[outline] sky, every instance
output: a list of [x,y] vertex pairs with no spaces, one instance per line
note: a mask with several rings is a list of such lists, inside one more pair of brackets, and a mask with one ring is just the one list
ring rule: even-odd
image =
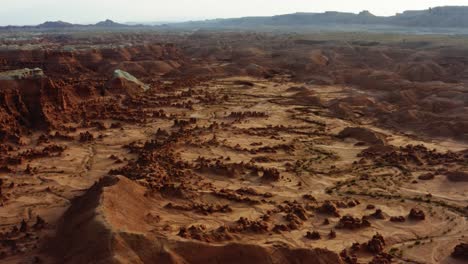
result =
[[60,20],[75,23],[94,23],[107,19],[111,19],[117,22],[146,22],[200,20],[218,18],[227,18],[249,16],[267,16],[299,12],[313,12],[338,11],[358,13],[363,10],[367,10],[376,15],[389,16],[405,10],[421,10],[431,7],[449,5],[468,5],[468,0],[358,0],[20,0],[0,0],[0,25],[33,25],[48,21],[55,21]]

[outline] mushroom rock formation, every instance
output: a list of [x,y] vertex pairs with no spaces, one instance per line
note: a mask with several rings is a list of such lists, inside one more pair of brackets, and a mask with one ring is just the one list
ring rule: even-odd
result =
[[112,93],[117,93],[128,94],[133,95],[145,92],[150,89],[150,86],[145,84],[129,73],[118,69],[115,70],[111,79],[107,85],[106,90]]
[[371,240],[368,241],[366,245],[366,249],[370,252],[376,254],[383,252],[385,245],[385,241],[383,237],[383,236],[378,233],[377,234],[373,236]]
[[320,213],[332,215],[336,217],[339,217],[340,215],[337,208],[336,207],[332,202],[327,200],[317,209]]
[[382,210],[380,209],[376,209],[376,211],[368,216],[376,219],[381,219],[381,220],[385,219],[385,217]]
[[412,220],[425,220],[425,214],[422,210],[414,208],[412,209],[411,209],[408,217]]
[[308,239],[313,240],[319,240],[321,237],[320,233],[316,232],[318,231],[314,231],[312,232],[308,231],[306,235],[304,236]]
[[349,215],[346,215],[341,218],[336,226],[336,228],[341,229],[348,229],[352,230],[355,229],[366,228],[371,226],[371,224],[368,220],[363,217],[362,219],[356,218],[353,217]]
[[280,173],[277,169],[273,168],[267,168],[269,169],[265,169],[264,172],[262,179],[264,179],[268,181],[278,181],[280,178]]

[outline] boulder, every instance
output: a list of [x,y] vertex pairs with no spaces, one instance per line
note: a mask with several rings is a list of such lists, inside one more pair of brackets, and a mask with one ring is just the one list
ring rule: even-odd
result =
[[454,250],[451,255],[454,258],[467,261],[468,259],[468,243],[461,243],[455,247]]
[[132,94],[132,95],[141,93],[145,92],[150,89],[150,86],[145,84],[129,73],[118,69],[115,70],[111,79],[107,85],[107,91],[114,93]]
[[421,210],[416,208],[412,208],[414,209],[411,209],[408,217],[412,220],[425,220],[425,213]]
[[458,171],[454,171],[452,172],[448,172],[447,174],[447,178],[449,181],[456,182],[468,182],[468,173],[466,172]]

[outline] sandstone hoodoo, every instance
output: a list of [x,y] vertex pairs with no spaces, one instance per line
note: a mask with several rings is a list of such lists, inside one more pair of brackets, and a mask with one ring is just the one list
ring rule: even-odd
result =
[[371,226],[371,223],[367,220],[365,218],[359,219],[360,218],[355,218],[349,215],[348,215],[341,217],[337,225],[336,224],[336,228],[341,229],[357,229],[369,227]]
[[306,232],[308,233],[304,236],[308,239],[313,240],[318,240],[322,237],[321,236],[317,231],[312,231],[314,232]]
[[425,213],[421,210],[416,208],[412,208],[409,214],[408,218],[412,220],[416,220],[420,221],[421,220],[425,220]]
[[385,241],[382,235],[381,235],[377,233],[377,234],[373,236],[371,240],[368,241],[366,245],[366,249],[370,252],[374,254],[378,254],[383,252],[385,245]]

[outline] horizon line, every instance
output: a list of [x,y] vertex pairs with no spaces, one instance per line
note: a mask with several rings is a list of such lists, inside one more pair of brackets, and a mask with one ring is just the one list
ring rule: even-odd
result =
[[175,23],[194,22],[215,20],[234,19],[246,18],[267,17],[271,17],[288,15],[295,14],[317,14],[336,13],[340,13],[353,14],[358,15],[364,12],[367,12],[376,17],[393,17],[406,12],[424,11],[429,10],[434,8],[449,7],[463,7],[468,8],[468,5],[464,5],[454,6],[447,5],[445,6],[438,6],[430,7],[423,9],[405,10],[401,12],[397,12],[392,15],[375,15],[370,11],[365,9],[359,12],[355,12],[341,11],[331,10],[320,12],[304,12],[298,11],[290,13],[284,13],[269,15],[246,16],[228,17],[199,18],[173,18],[175,19],[168,18],[159,20],[149,21],[132,21],[120,22],[117,20],[108,18],[99,20],[99,19],[94,22],[69,22],[63,19],[52,20],[46,20],[40,23],[36,24],[0,24],[0,27],[33,27],[38,26],[44,24],[48,22],[58,22],[67,23],[78,26],[90,26],[95,25],[101,22],[110,21],[117,23],[131,26],[133,25],[137,25],[154,26],[158,24],[168,24]]

